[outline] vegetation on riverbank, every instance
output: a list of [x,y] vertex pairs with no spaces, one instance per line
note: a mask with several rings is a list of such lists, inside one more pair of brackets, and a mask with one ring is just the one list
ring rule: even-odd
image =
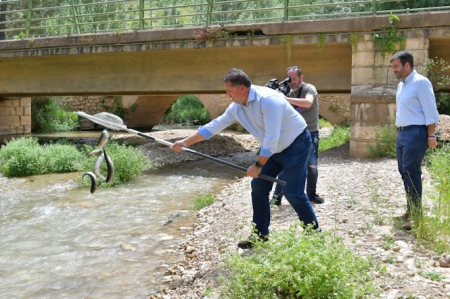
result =
[[372,273],[376,270],[376,266],[371,260],[357,256],[352,250],[346,247],[342,239],[329,232],[318,233],[309,229],[303,230],[298,219],[288,229],[276,231],[266,243],[258,242],[250,255],[242,255],[238,252],[230,253],[226,260],[225,278],[223,282],[224,287],[219,298],[261,298],[302,298],[306,299],[323,298],[363,298],[369,294],[375,296],[380,290],[375,286]]
[[64,132],[78,130],[78,116],[75,112],[67,111],[60,107],[57,101],[51,98],[37,100],[33,98],[31,107],[32,111],[32,131],[38,133]]
[[[0,172],[7,177],[20,177],[43,174],[69,172],[80,172],[93,171],[97,157],[87,157],[88,153],[96,148],[90,145],[78,145],[70,144],[63,140],[53,143],[44,145],[40,145],[37,138],[23,138],[13,139],[0,148]],[[150,163],[145,157],[142,152],[132,147],[125,144],[121,145],[110,140],[106,146],[106,150],[115,165],[115,174],[112,180],[107,184],[100,178],[98,178],[98,186],[112,186],[125,183],[132,180],[144,170],[150,167]],[[83,181],[80,176],[79,181],[81,186],[90,186],[88,180]],[[107,172],[105,162],[101,167],[101,172],[105,174]]]

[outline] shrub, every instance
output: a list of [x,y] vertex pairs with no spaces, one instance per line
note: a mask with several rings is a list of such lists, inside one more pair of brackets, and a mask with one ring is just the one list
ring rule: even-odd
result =
[[[131,181],[133,179],[151,166],[150,162],[141,151],[126,144],[121,145],[113,141],[108,141],[104,148],[114,164],[114,169],[115,173],[113,179],[107,183],[102,178],[97,178],[98,186],[113,186]],[[98,157],[93,157],[87,158],[87,156],[81,171],[94,171],[94,166]],[[85,156],[90,152],[96,149],[95,147],[85,145],[82,149],[83,155]],[[78,180],[81,186],[90,186],[90,180],[83,180],[81,174]],[[100,172],[106,176],[107,170],[106,162],[103,162],[100,168]]]
[[38,101],[35,99],[33,99],[32,104],[32,126],[34,132],[48,133],[53,132],[60,132],[76,130],[78,127],[78,115],[72,112],[66,111],[61,108],[57,101],[51,98],[43,101]]
[[320,139],[319,146],[319,152],[321,152],[331,148],[337,147],[346,143],[349,142],[350,138],[350,127],[349,125],[345,125],[343,126],[338,126],[334,127],[330,137]]
[[[70,172],[78,171],[80,172],[93,171],[97,157],[87,157],[88,153],[95,149],[93,146],[85,145],[78,148],[64,141],[55,144],[39,145],[37,138],[22,138],[18,139],[13,139],[0,149],[0,172],[7,177],[18,177],[51,173]],[[150,162],[141,151],[125,144],[120,145],[116,142],[109,141],[106,147],[106,151],[113,161],[115,168],[115,174],[112,180],[106,184],[103,179],[97,178],[98,186],[112,186],[125,183],[132,180],[144,170],[150,167]],[[85,186],[89,186],[91,181],[83,180],[80,174],[79,181],[80,185]],[[102,163],[101,167],[101,171],[104,175],[107,171],[106,163]]]
[[371,261],[357,256],[345,246],[342,240],[327,232],[318,233],[310,230],[300,231],[300,224],[299,220],[288,229],[273,232],[268,242],[255,245],[252,255],[241,255],[237,253],[231,253],[225,260],[227,277],[220,298],[257,298],[261,299],[270,298],[301,298],[305,299],[326,298],[362,298],[368,294],[375,295],[378,291],[373,281],[373,268]]
[[203,105],[199,99],[192,95],[184,95],[177,100],[166,112],[163,118],[163,124],[171,124],[198,125],[202,125],[207,123],[211,120],[208,112]]
[[450,93],[440,92],[442,88],[443,89],[450,88],[450,76],[443,73],[450,69],[450,66],[448,62],[441,58],[435,57],[435,59],[429,59],[427,65],[427,69],[430,80],[433,84],[436,97],[436,102],[439,113],[449,115],[450,113]]
[[215,201],[214,197],[210,194],[206,195],[199,196],[195,201],[194,204],[194,208],[198,210],[199,210],[210,205]]
[[0,171],[7,177],[20,177],[41,174],[76,171],[79,170],[80,164],[84,158],[82,153],[78,151],[74,146],[59,144],[40,146],[37,138],[26,138],[14,139],[7,143],[0,149]]
[[381,158],[382,157],[389,157],[396,158],[396,127],[393,123],[389,123],[383,127],[377,126],[375,129],[376,134],[375,141],[374,145],[368,143],[366,146],[369,152],[371,157]]

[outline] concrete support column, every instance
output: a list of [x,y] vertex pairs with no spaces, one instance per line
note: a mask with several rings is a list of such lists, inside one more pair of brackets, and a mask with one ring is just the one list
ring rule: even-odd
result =
[[16,134],[20,134],[31,133],[31,97],[25,97],[23,98],[15,98],[11,99],[5,98],[0,98],[0,135]]
[[[384,126],[389,123],[395,122],[396,107],[395,98],[397,87],[399,81],[392,72],[389,61],[392,54],[387,53],[384,59],[374,47],[371,34],[364,34],[353,48],[352,57],[352,87],[350,100],[351,114],[350,156],[354,158],[365,158],[370,155],[366,144],[376,144],[376,128]],[[414,67],[419,73],[426,74],[426,63],[428,59],[428,42],[427,31],[418,29],[403,32],[406,36],[406,45],[405,49],[413,52],[415,64]]]

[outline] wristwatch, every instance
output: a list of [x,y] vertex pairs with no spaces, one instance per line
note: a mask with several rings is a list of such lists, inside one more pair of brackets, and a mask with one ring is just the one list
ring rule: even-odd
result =
[[254,164],[258,167],[261,168],[265,165],[262,164],[258,161],[257,160]]

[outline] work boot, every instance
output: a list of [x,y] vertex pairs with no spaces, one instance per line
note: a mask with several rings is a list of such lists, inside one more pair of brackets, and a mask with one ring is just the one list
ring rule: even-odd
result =
[[243,241],[241,241],[238,243],[238,247],[242,249],[250,249],[256,244],[259,242],[261,243],[269,241],[268,240],[268,236],[266,235],[264,235],[256,234],[255,233],[251,235],[250,236],[247,240]]
[[324,203],[324,199],[319,196],[319,195],[316,194],[310,198],[309,199],[311,203],[322,204]]

